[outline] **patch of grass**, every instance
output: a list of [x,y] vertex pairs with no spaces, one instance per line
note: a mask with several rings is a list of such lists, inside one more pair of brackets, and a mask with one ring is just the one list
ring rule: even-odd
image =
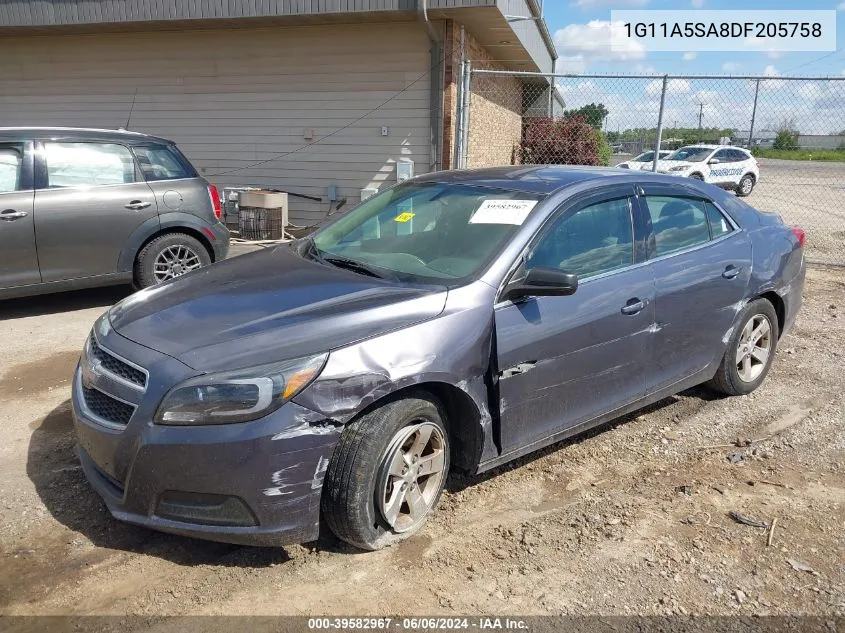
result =
[[789,150],[758,148],[752,152],[755,157],[764,158],[811,161],[822,161],[845,162],[845,149],[825,150],[791,149]]

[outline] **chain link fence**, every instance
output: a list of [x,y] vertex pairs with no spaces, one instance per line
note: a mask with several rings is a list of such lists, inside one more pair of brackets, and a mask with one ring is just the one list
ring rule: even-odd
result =
[[[727,145],[751,150],[754,160],[741,162],[742,154],[732,151],[719,153],[719,164],[702,162],[700,168],[683,170],[684,175],[698,177],[730,189],[748,188],[742,177],[750,173],[754,182],[745,200],[758,209],[780,213],[786,223],[806,229],[808,259],[820,263],[845,264],[845,78],[666,76],[543,75],[467,69],[469,90],[465,90],[458,135],[462,152],[458,164],[468,167],[533,164],[618,165],[634,169],[668,171],[682,163],[665,159],[670,152],[685,146]],[[654,149],[662,150],[655,165]],[[754,173],[753,162],[757,161],[759,178]]]

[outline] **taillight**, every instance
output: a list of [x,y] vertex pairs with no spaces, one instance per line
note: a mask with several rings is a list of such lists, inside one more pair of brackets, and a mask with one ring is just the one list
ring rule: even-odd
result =
[[798,242],[799,247],[802,248],[805,246],[806,236],[804,230],[798,227],[792,227],[791,231],[796,238]]
[[215,217],[219,220],[222,218],[222,207],[220,195],[219,191],[215,185],[209,184],[208,189],[209,196],[212,204]]

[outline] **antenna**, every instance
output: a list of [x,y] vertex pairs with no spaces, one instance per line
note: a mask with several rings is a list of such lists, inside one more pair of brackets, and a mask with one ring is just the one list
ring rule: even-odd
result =
[[128,130],[132,115],[134,111],[134,108],[138,91],[137,86],[134,91],[132,100],[128,116],[125,124],[122,129]]

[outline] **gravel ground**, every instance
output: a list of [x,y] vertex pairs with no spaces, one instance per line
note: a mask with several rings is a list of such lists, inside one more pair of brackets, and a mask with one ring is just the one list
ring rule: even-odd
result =
[[[781,341],[773,370],[762,389],[749,396],[724,400],[704,388],[691,389],[571,442],[562,443],[478,478],[453,478],[436,514],[420,534],[396,547],[378,553],[358,554],[326,533],[318,542],[276,549],[258,549],[216,544],[152,532],[114,521],[87,484],[74,457],[68,383],[82,343],[94,319],[126,290],[108,289],[4,303],[0,311],[0,527],[0,614],[399,614],[617,614],[790,614],[845,615],[845,396],[842,389],[845,348],[845,270],[815,268],[808,272],[804,308],[795,329]],[[740,524],[729,517],[731,511],[768,523],[778,519],[768,547],[769,529]]]

